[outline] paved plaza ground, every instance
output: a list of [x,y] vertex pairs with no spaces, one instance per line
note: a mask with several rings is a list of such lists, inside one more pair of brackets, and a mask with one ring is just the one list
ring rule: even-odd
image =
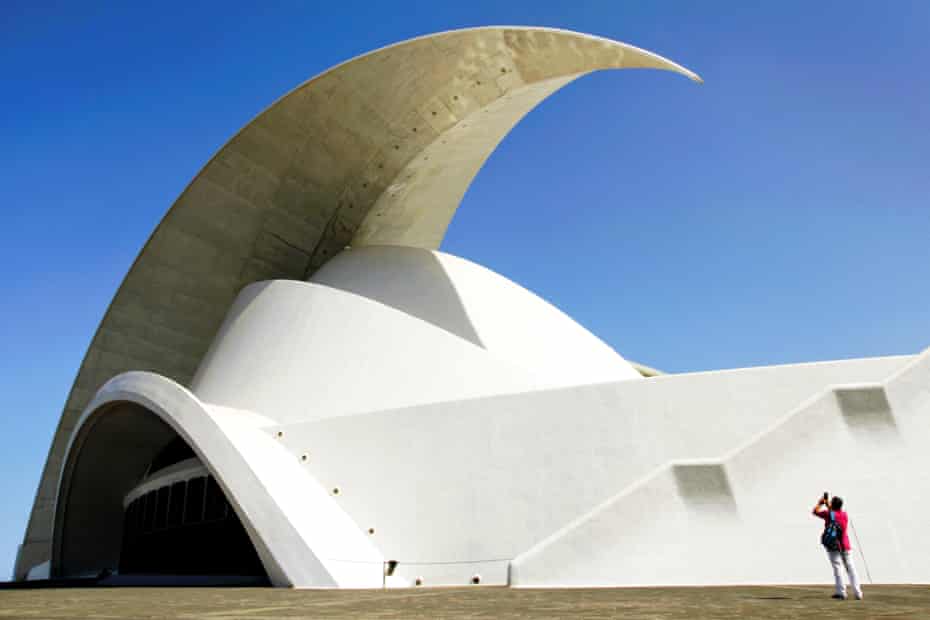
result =
[[110,619],[116,618],[231,619],[265,620],[287,618],[385,618],[396,619],[421,618],[536,618],[647,619],[762,618],[781,619],[930,618],[930,588],[923,586],[867,586],[865,601],[831,601],[831,587],[780,587],[650,588],[620,589],[513,589],[492,587],[374,591],[322,591],[261,588],[112,588],[17,590],[0,591],[0,618],[77,618]]

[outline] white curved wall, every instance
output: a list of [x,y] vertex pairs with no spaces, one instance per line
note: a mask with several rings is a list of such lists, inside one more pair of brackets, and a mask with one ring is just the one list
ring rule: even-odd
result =
[[[552,585],[685,584],[818,580],[818,568],[790,572],[791,564],[814,560],[804,532],[817,526],[798,505],[806,484],[837,484],[876,504],[889,476],[917,489],[926,482],[923,421],[929,401],[930,351],[919,358],[884,358],[668,376],[644,380],[618,355],[555,308],[510,281],[466,261],[436,252],[383,246],[345,252],[308,282],[272,281],[250,285],[237,298],[198,373],[192,393],[168,379],[147,373],[127,373],[104,385],[88,412],[118,400],[138,403],[159,416],[188,441],[221,484],[248,531],[274,583],[281,585],[370,587],[410,584],[422,576],[426,585],[467,584],[476,573],[484,584]],[[857,508],[856,517],[885,549],[877,566],[882,580],[927,580],[927,563],[905,563],[890,534],[881,536],[882,510]],[[743,566],[756,522],[745,517],[760,506],[773,540],[784,539],[767,566]],[[843,406],[840,393],[881,395],[879,407]],[[400,561],[395,578],[382,583],[382,561]],[[853,390],[828,387],[845,382],[866,382]],[[854,455],[850,467],[835,454]]]
[[[802,402],[835,382],[880,381],[913,360],[899,357],[675,375],[633,382],[627,381],[445,403],[271,427],[268,432],[284,431],[282,441],[295,454],[310,454],[306,469],[325,487],[342,489],[337,501],[358,524],[376,529],[374,540],[384,557],[400,561],[398,572],[409,579],[421,574],[428,584],[466,584],[477,562],[484,566],[485,583],[508,583],[505,570],[493,571],[493,560],[514,559],[672,459],[711,459],[765,431]],[[617,561],[586,572],[585,551],[614,542],[613,536],[582,536],[578,553],[555,565],[548,558],[531,574],[524,562],[521,584],[612,584],[650,583],[630,580],[617,566],[635,566],[637,561]],[[603,527],[620,539],[656,512],[675,508],[662,497],[651,503],[639,503]],[[674,553],[661,539],[651,538],[641,547],[644,554]],[[804,525],[813,526],[805,500],[789,507]],[[586,575],[574,581],[563,578],[564,573]],[[671,583],[661,578],[649,573],[651,583]],[[800,478],[795,480],[799,493],[807,488]],[[716,544],[727,546],[726,537],[715,539]],[[814,495],[823,490],[818,481]]]
[[[68,447],[65,452],[67,465],[59,484],[55,536],[60,539],[62,532],[61,524],[74,508],[64,481],[70,481],[69,472],[82,457],[79,439],[95,431],[93,421],[109,414],[109,407],[128,403],[143,406],[147,416],[157,417],[169,426],[191,446],[199,459],[218,482],[245,527],[272,583],[278,586],[315,587],[380,587],[383,579],[383,558],[368,537],[284,446],[264,429],[269,421],[262,416],[203,403],[190,392],[170,379],[148,372],[129,372],[114,377],[100,389],[70,434]],[[122,513],[109,533],[119,543]],[[120,441],[120,435],[114,435],[111,440]],[[107,458],[96,453],[91,458]]]
[[311,282],[273,281],[250,285],[239,295],[192,383],[192,390],[205,401],[259,412],[282,424],[386,409],[599,382],[643,379],[630,364],[559,310],[512,282],[470,262],[429,250],[381,246],[345,252],[320,271]]
[[637,371],[610,347],[553,305],[510,280],[480,265],[453,255],[419,248],[396,246],[371,246],[344,252],[323,266],[309,281],[359,294],[405,311],[465,337],[470,335],[495,357],[530,371],[546,388],[643,378]]

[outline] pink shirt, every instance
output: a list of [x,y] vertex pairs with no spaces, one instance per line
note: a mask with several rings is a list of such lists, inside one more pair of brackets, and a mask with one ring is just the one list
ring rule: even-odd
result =
[[[834,511],[834,517],[836,521],[842,529],[842,549],[846,551],[852,550],[848,536],[848,515],[844,510]],[[825,520],[825,527],[829,520],[829,509],[824,506],[813,509],[813,515]]]

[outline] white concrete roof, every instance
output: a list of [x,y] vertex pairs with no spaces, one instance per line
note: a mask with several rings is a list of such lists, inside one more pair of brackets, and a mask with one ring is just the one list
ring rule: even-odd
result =
[[47,558],[54,490],[68,433],[97,389],[111,377],[127,370],[149,370],[188,384],[237,292],[253,281],[278,278],[303,280],[346,245],[395,244],[437,249],[449,222],[472,179],[499,142],[528,111],[564,85],[589,72],[602,69],[649,68],[674,71],[700,82],[699,76],[670,61],[627,44],[573,32],[541,28],[491,27],[447,32],[413,39],[349,60],[304,83],[262,112],[216,153],[176,201],[136,259],[106,313],[84,359],[55,435],[26,534],[20,565],[28,566]]

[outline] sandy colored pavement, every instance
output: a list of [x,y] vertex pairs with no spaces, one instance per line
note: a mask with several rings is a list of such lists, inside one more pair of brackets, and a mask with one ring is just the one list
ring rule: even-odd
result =
[[791,587],[749,587],[621,589],[511,589],[494,587],[376,591],[323,591],[252,588],[88,588],[0,591],[0,618],[113,618],[244,619],[255,620],[289,618],[590,618],[661,619],[746,618],[835,619],[846,618],[930,618],[930,586],[875,586],[866,588],[866,601],[832,601],[830,587]]

